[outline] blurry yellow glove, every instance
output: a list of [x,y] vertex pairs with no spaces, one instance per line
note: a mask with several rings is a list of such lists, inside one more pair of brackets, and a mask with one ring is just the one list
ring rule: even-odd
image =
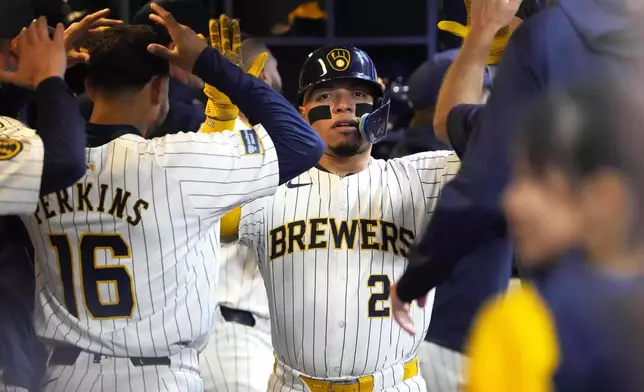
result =
[[[503,27],[496,35],[493,41],[492,46],[487,63],[489,65],[495,65],[500,62],[503,52],[511,36],[512,32],[509,27]],[[465,26],[457,22],[451,21],[442,21],[438,23],[438,29],[451,33],[463,39],[468,36],[471,30],[471,21],[470,17],[471,7],[471,0],[464,0],[467,12],[467,25]]]
[[519,289],[510,291],[505,298],[497,298],[482,308],[474,323],[469,341],[468,354],[469,359],[465,392],[553,392],[553,378],[559,365],[561,356],[559,349],[554,319],[547,305],[532,286],[526,285]]
[[[201,130],[206,133],[219,132],[227,129],[232,130],[234,127],[235,120],[239,115],[239,109],[231,102],[230,98],[211,85],[205,84],[204,92],[208,99],[205,112],[206,116],[206,120]],[[232,62],[238,66],[242,66],[240,25],[238,21],[233,19],[231,22],[227,15],[221,15],[218,21],[212,18],[209,23],[210,41],[211,46],[216,49]],[[248,72],[257,78],[262,71],[267,58],[268,54],[264,52],[257,56],[254,60]]]

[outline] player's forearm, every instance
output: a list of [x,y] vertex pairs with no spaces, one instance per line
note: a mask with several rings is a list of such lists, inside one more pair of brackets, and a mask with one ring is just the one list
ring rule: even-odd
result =
[[484,78],[488,57],[492,44],[494,33],[486,32],[481,33],[473,31],[465,40],[462,48],[446,74],[442,84],[436,106],[434,118],[434,128],[437,138],[446,143],[450,143],[447,127],[447,122],[450,111],[458,104],[478,104],[482,103]]
[[44,148],[44,162],[40,193],[43,195],[69,187],[86,172],[85,148],[86,144],[84,121],[80,115],[78,104],[74,96],[64,81],[60,78],[52,77],[39,84],[35,93],[36,111],[37,109],[36,129],[43,142]]
[[226,59],[216,49],[206,49],[200,56],[195,65],[193,73],[201,78],[204,82],[213,86],[229,97],[234,104],[238,106],[240,111],[245,114],[251,124],[261,124],[266,130],[274,143],[279,163],[279,182],[282,184],[314,166],[320,159],[324,150],[324,145],[321,139],[297,111],[288,101],[262,81],[245,72]]

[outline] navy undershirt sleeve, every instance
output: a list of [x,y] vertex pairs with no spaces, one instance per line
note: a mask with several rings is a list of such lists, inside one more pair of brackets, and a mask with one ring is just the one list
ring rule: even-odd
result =
[[476,104],[462,104],[456,106],[450,110],[447,120],[447,133],[452,147],[460,159],[463,160],[468,142],[475,126],[476,126],[480,118],[480,113],[486,105]]
[[273,141],[278,158],[279,172],[279,183],[282,184],[295,177],[314,166],[320,159],[324,150],[324,143],[320,137],[289,102],[264,82],[257,78],[247,73],[224,57],[215,49],[207,48],[200,55],[193,69],[193,73],[205,82],[215,87],[230,98],[233,103],[245,114],[251,124],[262,124]]
[[52,77],[41,82],[36,89],[34,96],[37,113],[35,128],[44,145],[44,162],[40,193],[43,195],[64,189],[70,186],[86,173],[85,146],[85,123],[79,112],[78,104],[73,94],[62,78]]

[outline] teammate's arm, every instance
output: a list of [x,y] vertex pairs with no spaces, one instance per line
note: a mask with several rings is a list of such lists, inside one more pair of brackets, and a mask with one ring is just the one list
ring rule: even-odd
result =
[[[509,159],[510,144],[522,113],[539,95],[542,83],[535,75],[532,67],[540,67],[544,60],[540,53],[544,52],[537,39],[533,39],[528,25],[524,25],[515,32],[506,49],[496,77],[494,89],[482,115],[482,120],[468,145],[467,155],[458,174],[443,190],[432,218],[417,244],[416,264],[412,262],[398,283],[398,297],[406,303],[420,297],[439,284],[451,273],[458,261],[474,249],[493,241],[507,241],[505,221],[501,208],[500,200],[509,176]],[[507,261],[509,283],[512,259]]]
[[210,217],[220,216],[227,210],[246,201],[273,193],[277,185],[311,168],[321,157],[324,147],[322,140],[303,119],[292,105],[262,81],[250,75],[227,59],[215,49],[210,48],[190,29],[177,23],[171,15],[156,3],[150,6],[156,14],[149,17],[167,28],[175,45],[173,50],[157,45],[150,45],[150,51],[169,60],[178,66],[191,71],[206,83],[215,86],[232,100],[253,124],[259,124],[252,129],[239,132],[203,133],[171,135],[152,141],[152,152],[157,155],[159,163],[181,182],[183,192],[188,195],[194,207],[203,215]]
[[231,100],[248,119],[251,124],[261,124],[272,140],[277,154],[279,170],[279,184],[284,183],[314,166],[322,156],[324,145],[321,139],[291,104],[283,97],[262,81],[254,77],[229,61],[215,49],[207,48],[200,55],[194,67],[193,73],[203,79],[205,83],[215,86]]

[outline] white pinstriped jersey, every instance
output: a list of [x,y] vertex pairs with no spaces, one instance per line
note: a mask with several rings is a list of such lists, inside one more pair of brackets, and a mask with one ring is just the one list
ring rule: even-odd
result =
[[[217,290],[217,297],[220,305],[235,309],[245,310],[265,318],[269,317],[268,299],[256,258],[256,253],[244,243],[238,241],[230,243],[223,244],[220,257],[219,280]],[[235,123],[235,129],[247,129],[248,125],[238,117]]]
[[15,119],[0,116],[0,215],[21,214],[28,214],[35,211],[39,195],[43,168],[44,150],[42,141],[35,131]]
[[429,325],[433,303],[433,291],[428,297],[428,305],[423,309],[415,307],[413,314],[415,325],[423,325],[423,332],[413,337],[403,331],[393,319],[388,299],[391,285],[400,278],[406,267],[409,248],[425,227],[443,185],[456,174],[460,164],[455,153],[440,150],[387,161],[372,159],[368,169],[343,178],[315,168],[279,187],[275,195],[248,203],[242,207],[240,226],[240,240],[255,244],[268,294],[272,323],[273,342],[278,358],[287,365],[310,376],[322,378],[354,377],[373,373],[410,359],[415,353]]
[[274,146],[263,127],[257,126],[254,131],[213,133],[181,133],[150,140],[131,134],[124,135],[100,147],[87,149],[88,173],[69,189],[43,197],[35,214],[25,221],[34,245],[37,261],[37,292],[35,321],[37,332],[43,338],[74,345],[82,349],[111,356],[131,356],[156,357],[173,355],[186,346],[202,349],[212,328],[216,306],[217,261],[219,252],[219,218],[234,206],[254,198],[272,194],[278,183],[278,164]]

